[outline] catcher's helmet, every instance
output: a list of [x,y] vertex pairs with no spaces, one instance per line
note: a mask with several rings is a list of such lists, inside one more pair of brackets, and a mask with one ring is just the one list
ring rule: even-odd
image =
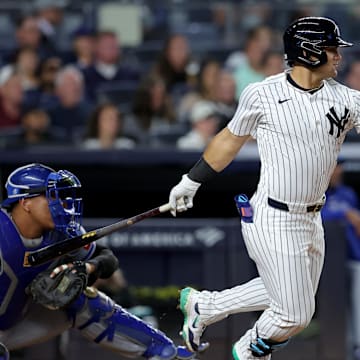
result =
[[331,19],[323,17],[305,17],[296,20],[287,28],[283,36],[285,59],[291,67],[296,62],[311,68],[315,68],[327,62],[327,55],[323,48],[326,47],[349,47],[354,44],[344,41],[340,36],[340,31],[338,25]]
[[34,163],[17,168],[11,173],[8,178],[5,185],[7,197],[2,203],[2,207],[7,208],[21,199],[37,196],[42,194],[46,195],[48,201],[51,214],[57,230],[68,233],[72,230],[76,230],[80,224],[82,213],[82,200],[77,194],[78,189],[81,188],[81,183],[75,175],[68,171],[64,170],[57,171],[42,164]]
[[45,194],[47,186],[47,179],[50,173],[55,172],[52,168],[45,166],[41,164],[34,163],[27,165],[18,168],[11,173],[8,178],[5,185],[6,190],[7,194],[7,198],[3,201],[2,206],[6,208],[7,207],[21,199],[40,195],[41,193]]

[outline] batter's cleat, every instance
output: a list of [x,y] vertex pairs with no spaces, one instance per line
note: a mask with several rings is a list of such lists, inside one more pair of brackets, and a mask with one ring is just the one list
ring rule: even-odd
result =
[[[257,358],[261,358],[265,357],[269,355],[273,352],[278,350],[284,347],[289,343],[289,339],[282,342],[277,342],[267,339],[263,339],[258,337],[255,343],[250,343],[249,349],[252,355]],[[234,344],[232,351],[233,358],[236,360],[240,360],[240,340]]]
[[0,360],[9,360],[10,358],[9,352],[8,351],[6,347],[1,342],[0,344]]
[[184,322],[181,334],[183,338],[188,349],[196,353],[199,349],[200,343],[200,339],[206,327],[202,322],[199,311],[197,299],[198,299],[199,292],[192,288],[186,287],[180,291],[180,309],[184,316]]
[[232,351],[232,355],[234,360],[240,360],[240,352],[239,345],[240,347],[239,341],[237,342],[233,345]]

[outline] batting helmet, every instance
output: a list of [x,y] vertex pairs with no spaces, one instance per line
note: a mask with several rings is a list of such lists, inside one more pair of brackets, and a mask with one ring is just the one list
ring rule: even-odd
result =
[[295,62],[311,68],[315,68],[327,62],[327,56],[324,47],[349,47],[354,44],[344,41],[340,36],[340,31],[338,25],[331,19],[323,17],[304,17],[293,22],[286,30],[283,37],[285,58],[289,66],[293,66]]

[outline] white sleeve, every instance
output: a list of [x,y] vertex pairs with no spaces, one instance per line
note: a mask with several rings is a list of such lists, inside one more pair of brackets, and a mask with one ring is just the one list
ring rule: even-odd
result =
[[359,135],[360,131],[360,91],[355,90],[351,89],[351,93],[353,98],[354,103],[354,107],[355,111],[354,112],[354,116],[353,123],[356,130]]
[[253,83],[246,87],[242,93],[240,97],[237,109],[233,117],[230,121],[227,126],[230,131],[235,135],[240,136],[246,135],[250,135],[256,139],[256,132],[259,121],[262,115],[262,105],[260,101],[259,94],[259,83]]

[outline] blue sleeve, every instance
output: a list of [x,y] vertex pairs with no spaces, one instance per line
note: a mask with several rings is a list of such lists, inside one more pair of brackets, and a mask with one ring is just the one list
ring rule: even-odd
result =
[[359,200],[357,195],[354,190],[347,186],[341,186],[330,194],[327,194],[327,200],[321,212],[323,220],[345,220],[346,212],[350,209],[359,209]]
[[323,220],[327,221],[334,220],[344,220],[346,211],[345,209],[341,209],[335,210],[333,208],[331,209],[327,206],[325,205],[321,211],[321,215],[323,219]]

